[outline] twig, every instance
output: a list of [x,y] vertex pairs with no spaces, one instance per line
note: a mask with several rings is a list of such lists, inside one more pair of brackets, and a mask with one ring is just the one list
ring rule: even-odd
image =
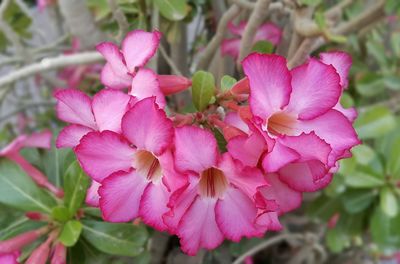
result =
[[343,9],[351,4],[352,4],[353,0],[343,0],[336,5],[332,7],[325,12],[325,16],[328,18],[331,18],[337,16],[342,13],[342,11]]
[[250,249],[237,258],[233,263],[234,264],[239,264],[243,262],[246,258],[255,254],[264,249],[281,242],[287,240],[291,240],[296,239],[294,240],[304,239],[303,235],[299,234],[281,234],[265,241]]
[[240,8],[236,5],[232,5],[224,14],[221,18],[217,27],[217,30],[215,34],[203,52],[201,56],[197,67],[198,69],[202,69],[206,68],[209,64],[215,52],[218,48],[224,37],[225,33],[227,29],[228,22],[234,18],[240,12]]
[[259,27],[264,21],[268,14],[268,7],[270,3],[270,0],[258,0],[254,9],[250,16],[247,24],[244,30],[241,42],[240,47],[238,62],[238,68],[240,68],[240,63],[243,59],[250,51],[253,43],[254,37]]
[[175,64],[173,60],[169,57],[166,51],[162,45],[159,45],[159,50],[161,54],[170,67],[173,72],[178,75],[182,75],[183,76],[181,72]]
[[91,51],[93,52],[86,52],[78,53],[70,55],[60,55],[56,57],[48,58],[44,58],[42,61],[28,65],[12,72],[0,78],[0,87],[7,85],[19,80],[42,72],[56,69],[61,68],[68,66],[74,65],[89,64],[103,61],[103,57],[97,52]]
[[56,48],[61,44],[65,42],[70,36],[70,34],[65,34],[57,39],[53,42],[43,46],[33,49],[32,48],[32,53],[35,54],[48,51]]
[[34,102],[36,103],[32,103],[24,105],[20,107],[15,110],[8,113],[0,117],[0,124],[9,118],[23,111],[32,108],[41,107],[43,106],[48,107],[52,107],[56,104],[53,102]]
[[127,32],[129,28],[129,24],[125,15],[119,7],[116,0],[107,0],[109,6],[113,15],[113,16],[117,23],[119,28],[119,33],[118,31],[117,39],[120,41]]
[[241,7],[241,8],[250,9],[254,9],[254,8],[256,4],[254,2],[250,2],[246,0],[229,0],[233,3]]
[[288,68],[290,69],[304,62],[312,51],[314,50],[314,44],[317,39],[318,38],[308,38],[304,40],[303,41],[299,48],[292,58],[289,60],[288,64]]

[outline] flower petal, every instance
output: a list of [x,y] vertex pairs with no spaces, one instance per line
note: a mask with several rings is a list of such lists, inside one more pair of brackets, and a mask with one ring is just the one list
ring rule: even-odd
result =
[[224,57],[224,55],[228,55],[236,59],[238,57],[240,48],[241,39],[237,38],[233,38],[229,39],[224,39],[221,44],[221,53]]
[[77,124],[89,127],[95,130],[97,129],[91,106],[91,100],[89,96],[82,92],[78,90],[74,89],[67,89],[63,90],[60,90],[55,93],[55,97],[57,100],[56,110],[58,118],[66,122]]
[[125,73],[118,72],[114,72],[110,63],[106,63],[103,68],[101,72],[100,79],[102,84],[109,88],[118,89],[123,89],[129,87],[130,87],[132,80],[132,76],[131,76],[124,72]]
[[227,148],[232,157],[240,161],[243,165],[247,166],[254,167],[258,164],[260,158],[263,153],[267,148],[264,138],[258,133],[253,133],[249,136],[237,136],[228,141]]
[[164,108],[166,104],[165,97],[160,88],[159,83],[157,79],[157,75],[150,69],[146,68],[141,68],[133,78],[130,93],[131,95],[136,97],[139,100],[150,97],[154,96],[156,97],[156,101],[160,108]]
[[216,215],[216,220],[221,231],[225,237],[235,242],[239,242],[242,237],[249,237],[258,236],[262,234],[256,228],[254,224],[257,214],[257,209],[253,201],[246,195],[238,189],[231,187],[225,192],[223,200],[218,200],[215,211]]
[[352,59],[350,55],[348,53],[340,51],[335,51],[337,52],[328,52],[320,53],[320,55],[319,53],[320,59],[324,64],[331,65],[335,68],[340,77],[340,83],[343,89],[347,88],[348,84],[348,79],[347,77],[349,73],[352,63]]
[[220,245],[223,241],[224,237],[217,224],[215,218],[215,213],[216,199],[202,198],[198,196],[197,197],[184,215],[177,230],[177,234],[180,240],[182,251],[189,255],[196,255],[196,254],[200,248],[213,249]]
[[122,130],[125,137],[138,148],[150,151],[157,155],[161,155],[172,142],[173,138],[173,125],[171,120],[167,118],[165,112],[159,108],[155,102],[155,97],[151,97],[142,100],[135,104],[124,116],[122,120]]
[[120,51],[118,47],[114,43],[108,42],[104,42],[97,45],[96,48],[103,56],[107,62],[102,71],[101,76],[101,82],[106,86],[110,88],[119,89],[129,87],[132,77],[128,74],[128,70],[123,60],[123,56]]
[[96,122],[98,127],[100,131],[106,130],[110,130],[119,133],[121,132],[121,121],[123,116],[126,112],[129,106],[130,96],[120,91],[111,89],[104,89],[99,92],[93,97],[92,106],[93,111]]
[[87,204],[93,207],[99,207],[99,201],[100,197],[98,193],[98,190],[101,185],[100,183],[95,181],[96,180],[92,180],[91,186],[89,187],[87,191],[85,200],[86,204]]
[[245,20],[241,20],[238,25],[236,25],[231,22],[228,23],[228,28],[231,33],[235,35],[242,36],[243,33],[247,24],[247,23]]
[[105,179],[98,191],[100,195],[100,209],[101,209],[103,218],[107,221],[112,222],[127,222],[139,216],[139,208],[142,195],[148,183],[145,178],[139,175],[133,170],[129,172],[116,172]]
[[155,53],[158,47],[161,36],[161,33],[158,31],[148,32],[141,30],[135,30],[128,33],[122,43],[122,52],[128,69],[130,73],[136,72],[136,68],[144,66],[148,61]]
[[263,23],[258,29],[254,38],[254,42],[257,42],[262,40],[266,40],[273,44],[275,46],[279,44],[281,40],[282,34],[282,30],[276,25],[272,23]]
[[104,131],[102,132],[90,132],[82,138],[80,143],[75,150],[77,157],[86,173],[98,182],[102,182],[102,180],[114,172],[121,170],[126,170],[124,171],[130,170],[134,154],[134,149],[130,147],[128,142],[120,135],[111,131]]
[[214,137],[209,131],[193,126],[183,126],[175,129],[175,164],[178,170],[183,171],[192,171],[200,173],[200,172],[213,166],[217,163],[218,152],[216,139]]
[[264,212],[259,215],[256,220],[256,224],[261,226],[262,230],[267,231],[278,231],[282,229],[283,227],[280,223],[278,217],[278,213],[273,211],[272,212],[268,211],[266,212]]
[[339,101],[333,108],[333,109],[338,111],[342,113],[350,122],[354,122],[358,115],[356,109],[354,107],[346,108],[343,107]]
[[163,215],[163,219],[165,224],[169,227],[169,231],[175,234],[179,224],[182,217],[187,210],[191,205],[194,200],[198,194],[197,193],[197,188],[198,178],[190,177],[188,183],[184,186],[174,191],[170,197],[169,201],[167,205],[170,209],[170,211]]
[[[332,147],[333,151],[333,159],[336,156],[340,156],[344,151],[349,150],[354,146],[360,144],[360,142],[354,129],[351,123],[344,115],[339,112],[335,110],[331,110],[323,115],[311,120],[306,120],[299,123],[299,128],[306,133],[314,131],[316,135],[322,139]],[[330,161],[331,163],[335,161]]]
[[242,63],[244,71],[250,82],[250,93],[249,102],[252,113],[257,116],[265,120],[273,113],[280,110],[289,103],[291,88],[291,76],[286,64],[287,63],[285,58],[278,55],[263,54],[253,53],[245,58]]
[[73,148],[79,144],[82,137],[93,130],[92,129],[85,126],[77,125],[70,125],[65,127],[60,131],[60,132],[56,140],[56,147],[59,148],[67,148],[65,147]]
[[228,112],[225,117],[224,122],[241,130],[246,133],[250,132],[249,131],[249,128],[247,124],[242,120],[237,112]]
[[292,75],[292,92],[289,105],[287,107],[288,111],[297,113],[299,118],[305,120],[312,119],[325,113],[333,107],[335,106],[338,101],[341,94],[340,78],[333,66],[322,63],[314,59],[309,59],[311,60],[307,63],[295,68],[291,71]]
[[300,155],[294,150],[282,144],[278,139],[275,143],[275,144],[272,150],[263,158],[262,165],[264,169],[267,173],[274,172],[278,171],[280,168],[300,158]]
[[162,216],[170,210],[167,205],[170,194],[167,189],[162,183],[155,184],[149,183],[144,192],[140,204],[139,214],[144,223],[160,231],[164,231],[169,228],[163,222]]
[[268,200],[274,200],[279,206],[279,214],[285,213],[293,210],[300,207],[302,199],[302,194],[288,187],[285,183],[280,180],[277,174],[272,173],[266,175],[266,180],[272,185],[262,188],[260,191],[264,197]]

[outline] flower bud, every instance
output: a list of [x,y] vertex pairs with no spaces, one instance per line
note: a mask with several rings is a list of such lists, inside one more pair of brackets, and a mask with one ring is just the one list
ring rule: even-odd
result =
[[191,86],[192,84],[191,80],[186,78],[182,76],[172,75],[158,75],[158,79],[161,91],[162,91],[164,95],[169,95],[177,93],[185,90]]
[[65,264],[66,262],[66,248],[62,243],[58,242],[55,247],[53,256],[51,259],[51,264]]
[[43,227],[45,228],[42,228],[24,233],[17,236],[4,241],[0,241],[0,254],[11,253],[18,250],[26,245],[30,244],[42,235],[46,233],[48,231],[48,227]]

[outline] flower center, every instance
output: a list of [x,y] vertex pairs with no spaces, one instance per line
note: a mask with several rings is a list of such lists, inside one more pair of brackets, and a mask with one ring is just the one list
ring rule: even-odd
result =
[[159,161],[151,152],[143,150],[138,150],[140,151],[137,151],[134,157],[133,166],[140,175],[144,176],[148,180],[154,182],[152,183],[157,183],[162,177],[162,169]]
[[266,123],[263,128],[270,134],[275,136],[282,135],[293,135],[297,134],[295,129],[297,121],[296,117],[287,113],[283,112],[278,112],[270,116],[270,117],[266,122]]
[[204,197],[215,198],[222,198],[222,197],[228,186],[228,182],[224,174],[221,170],[212,167],[203,171],[200,175],[199,188],[200,195]]

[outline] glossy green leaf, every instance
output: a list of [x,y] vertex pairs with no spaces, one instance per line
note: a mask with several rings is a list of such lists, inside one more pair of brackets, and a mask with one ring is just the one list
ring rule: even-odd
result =
[[357,190],[349,189],[351,190],[347,190],[345,194],[341,195],[340,197],[344,206],[344,207],[348,213],[355,214],[353,213],[358,213],[364,210],[369,206],[370,206],[373,201],[375,196],[375,192],[374,191],[370,189],[364,190]]
[[377,138],[389,132],[395,128],[395,119],[393,115],[387,107],[381,106],[369,107],[366,111],[360,113],[354,124],[357,132],[360,139]]
[[379,248],[387,250],[398,250],[400,247],[400,214],[393,218],[388,217],[384,212],[383,213],[379,205],[374,212],[371,219],[370,224],[370,230],[372,237],[374,243],[378,244]]
[[81,206],[85,198],[87,190],[89,186],[89,178],[85,174],[81,168],[78,162],[76,161],[69,166],[64,176],[64,201],[66,206],[69,210],[73,216]]
[[389,156],[387,160],[387,173],[391,176],[398,179],[400,178],[400,135],[398,138],[393,141],[391,146],[391,151],[389,152]]
[[340,103],[341,103],[343,107],[348,108],[354,106],[354,100],[349,93],[345,92],[344,92],[341,97],[340,99]]
[[74,154],[72,150],[67,148],[59,149],[58,150],[54,145],[51,150],[46,152],[42,160],[44,165],[44,171],[46,175],[48,175],[50,181],[54,183],[58,187],[62,186],[63,182],[63,176],[66,171],[72,162],[76,159]]
[[355,146],[352,150],[352,152],[356,160],[359,164],[366,165],[372,161],[375,157],[375,153],[373,149],[367,145],[363,144],[364,145],[359,145]]
[[52,211],[51,215],[54,220],[61,222],[65,222],[71,219],[71,214],[69,210],[66,207],[62,206],[57,206],[52,209]]
[[215,86],[214,76],[210,73],[203,71],[199,71],[194,74],[194,75],[192,79],[192,98],[194,105],[198,111],[204,111],[207,107],[208,106],[211,99],[214,94]]
[[78,240],[82,231],[82,223],[76,220],[70,220],[64,225],[62,230],[58,239],[66,246],[69,247],[73,246]]
[[128,256],[136,256],[143,252],[144,248],[143,248],[148,238],[148,234],[144,226],[136,226],[132,224],[119,224],[85,220],[87,221],[83,221],[83,235],[87,241],[91,243],[94,247],[103,252],[110,254]]
[[400,89],[400,77],[396,75],[389,75],[384,77],[384,83],[386,87],[390,89],[395,91],[399,91]]
[[371,172],[369,171],[362,171],[358,170],[348,175],[345,175],[345,181],[347,185],[356,188],[370,188],[382,186],[384,184],[384,180],[379,177]]
[[383,91],[384,91],[385,87],[384,78],[378,74],[377,73],[369,72],[360,78],[356,80],[356,89],[360,94],[364,96],[369,97],[375,96]]
[[328,221],[335,213],[339,211],[341,206],[340,201],[338,198],[334,198],[328,197],[324,195],[321,195],[309,205],[307,209],[307,213],[312,217],[320,218],[321,219],[325,221]]
[[0,202],[12,207],[26,211],[38,211],[51,213],[51,208],[56,204],[54,199],[45,191],[37,186],[30,177],[15,164],[4,159],[0,159]]
[[395,217],[398,213],[398,205],[399,201],[397,198],[395,193],[389,187],[385,187],[381,189],[380,194],[380,206],[382,210],[387,216],[391,217]]
[[348,236],[340,230],[336,229],[329,229],[326,235],[326,243],[328,247],[332,252],[336,253],[340,253],[344,249],[349,246],[350,242],[350,240]]
[[262,40],[257,42],[253,45],[252,50],[254,52],[256,52],[264,54],[268,54],[272,53],[274,49],[274,45],[270,42]]
[[234,78],[228,75],[224,75],[221,79],[221,85],[220,87],[223,92],[230,90],[233,86],[233,85],[237,83],[237,80]]
[[222,153],[227,151],[226,144],[227,146],[227,142],[223,135],[217,128],[212,129],[212,130],[217,141],[218,147],[219,149]]
[[163,16],[169,20],[174,21],[182,20],[186,15],[188,10],[186,4],[186,0],[154,0],[154,3],[158,8],[162,16]]

